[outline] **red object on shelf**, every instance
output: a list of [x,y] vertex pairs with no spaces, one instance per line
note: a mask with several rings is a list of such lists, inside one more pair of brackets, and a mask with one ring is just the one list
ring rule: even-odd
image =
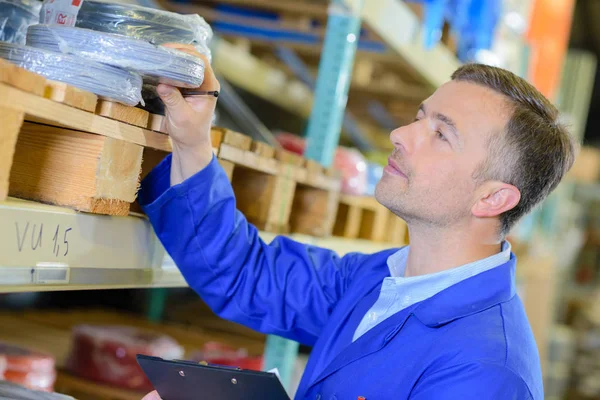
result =
[[243,369],[261,371],[263,367],[263,356],[248,356],[246,349],[235,349],[232,347],[216,342],[209,342],[204,345],[201,351],[196,352],[191,356],[191,360],[197,362],[205,361],[211,364],[214,364],[226,366],[238,367]]
[[4,343],[0,343],[0,359],[4,360],[4,367],[3,375],[5,380],[24,386],[30,389],[49,392],[53,391],[53,387],[56,379],[55,361],[52,356],[20,347]]
[[68,369],[71,373],[80,377],[98,382],[110,384],[131,390],[150,391],[152,386],[137,363],[136,355],[141,354],[169,359],[183,359],[183,348],[174,340],[167,336],[151,333],[130,327],[118,326],[98,326],[80,325],[73,328],[73,340],[71,352],[67,364]]
[[[333,167],[342,172],[342,185],[341,190],[343,193],[355,195],[364,195],[367,190],[368,181],[367,166],[366,160],[362,154],[357,150],[344,147],[338,147],[334,156]],[[284,149],[303,156],[305,149],[305,139],[290,133],[280,133],[275,136]]]

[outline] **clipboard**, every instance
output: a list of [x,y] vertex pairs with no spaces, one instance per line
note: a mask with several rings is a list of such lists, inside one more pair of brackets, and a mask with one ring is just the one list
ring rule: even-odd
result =
[[205,365],[188,361],[171,361],[156,357],[137,355],[137,361],[141,368],[163,400],[196,400],[201,399],[214,400],[290,400],[278,377],[273,373],[255,371],[216,365]]

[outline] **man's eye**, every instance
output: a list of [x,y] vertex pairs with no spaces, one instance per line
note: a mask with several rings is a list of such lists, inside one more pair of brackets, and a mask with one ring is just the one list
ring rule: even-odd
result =
[[436,131],[436,135],[439,139],[447,142],[448,141],[446,137],[439,131]]

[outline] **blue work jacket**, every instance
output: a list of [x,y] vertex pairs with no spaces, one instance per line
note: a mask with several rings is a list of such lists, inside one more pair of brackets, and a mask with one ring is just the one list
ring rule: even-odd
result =
[[544,399],[538,351],[523,306],[515,290],[515,258],[512,254],[509,262],[456,284],[426,300],[408,307],[382,322],[352,343],[353,335],[362,318],[378,298],[383,279],[390,275],[386,260],[397,248],[370,255],[354,253],[341,257],[329,250],[299,243],[285,237],[278,237],[269,245],[260,239],[257,231],[236,208],[234,193],[224,172],[215,159],[203,170],[179,185],[170,188],[170,156],[143,181],[139,199],[159,238],[180,269],[187,282],[218,315],[264,333],[282,336],[314,347],[297,393],[297,399],[392,399],[434,400],[485,399]]

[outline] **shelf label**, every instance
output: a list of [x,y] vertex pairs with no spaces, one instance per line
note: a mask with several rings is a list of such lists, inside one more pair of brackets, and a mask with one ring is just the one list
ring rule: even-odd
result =
[[51,250],[51,254],[56,258],[66,257],[69,252],[69,239],[72,235],[71,232],[73,228],[67,225],[54,224],[50,225],[42,223],[36,223],[28,221],[14,221],[15,226],[16,248],[19,253],[27,253],[43,251],[45,255],[49,254],[49,250]]
[[32,271],[32,284],[68,284],[70,281],[70,269],[68,265],[63,263],[52,263],[44,262],[39,264]]

